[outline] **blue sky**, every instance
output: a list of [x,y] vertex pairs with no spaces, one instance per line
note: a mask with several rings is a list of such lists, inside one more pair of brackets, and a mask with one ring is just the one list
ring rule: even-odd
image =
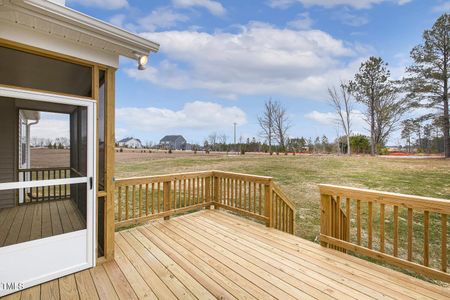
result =
[[[191,142],[201,143],[212,132],[226,134],[230,142],[233,137],[233,122],[238,122],[238,137],[258,137],[257,115],[261,113],[263,102],[270,98],[281,102],[288,109],[292,124],[289,135],[311,137],[324,134],[333,139],[339,131],[334,121],[334,115],[327,101],[327,87],[334,85],[340,80],[350,80],[362,61],[370,55],[381,56],[388,62],[394,77],[401,77],[409,62],[409,51],[420,42],[423,30],[430,28],[439,15],[450,10],[450,1],[426,0],[270,0],[263,1],[187,0],[158,1],[118,0],[67,0],[67,6],[140,34],[161,44],[160,52],[151,56],[146,71],[138,71],[134,62],[121,58],[117,79],[117,110],[116,137],[134,136],[146,141],[157,142],[164,134],[182,134]],[[354,131],[366,133],[361,114],[364,108],[357,105],[354,112]],[[398,143],[398,133],[391,138],[390,143]]]

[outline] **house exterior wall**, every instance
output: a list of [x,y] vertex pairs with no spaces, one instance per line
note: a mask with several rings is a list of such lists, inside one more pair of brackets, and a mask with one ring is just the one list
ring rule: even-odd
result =
[[[2,98],[0,102],[0,141],[1,139],[0,148],[0,182],[10,182],[16,180],[17,167],[16,164],[16,146],[18,131],[17,132],[18,122],[14,100],[9,98]],[[0,208],[12,207],[16,205],[16,190],[6,190],[4,191],[0,191]]]

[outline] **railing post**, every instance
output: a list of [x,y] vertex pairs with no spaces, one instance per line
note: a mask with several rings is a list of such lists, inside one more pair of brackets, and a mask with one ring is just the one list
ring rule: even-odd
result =
[[[320,234],[329,236],[331,232],[330,227],[332,226],[331,221],[331,212],[330,208],[331,200],[331,195],[321,194],[321,203],[320,201],[321,210],[320,223],[321,225],[320,230]],[[329,245],[325,242],[320,241],[320,244],[325,247]]]
[[[208,177],[206,178],[205,179],[205,201],[208,203],[212,202],[211,201],[211,184],[210,184],[213,177]],[[211,205],[210,204],[206,206],[206,209],[210,209]]]
[[270,179],[269,183],[265,184],[265,216],[267,217],[266,224],[267,227],[273,227],[273,217],[272,198],[272,182]]
[[[163,207],[165,213],[171,209],[170,204],[171,185],[171,182],[169,181],[165,181],[163,184]],[[165,215],[164,220],[169,220],[170,218],[170,216],[166,216]]]
[[214,180],[213,186],[214,184],[213,189],[214,189],[213,196],[214,208],[216,209],[219,207],[215,204],[219,202],[219,178],[217,176],[213,176],[213,182]]

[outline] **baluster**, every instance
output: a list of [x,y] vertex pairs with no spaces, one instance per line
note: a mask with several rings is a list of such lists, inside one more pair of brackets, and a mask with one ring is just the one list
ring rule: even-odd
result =
[[357,241],[358,245],[361,245],[361,200],[357,200]]
[[259,215],[262,215],[262,184],[259,184]]
[[411,261],[412,259],[412,251],[413,233],[412,228],[413,230],[413,212],[412,208],[408,208],[408,234],[407,257],[408,261]]
[[156,214],[155,213],[155,184],[156,183],[152,182],[152,215]]
[[252,193],[251,182],[248,182],[248,211],[251,212],[252,210],[252,196],[251,198]]
[[393,237],[393,254],[396,258],[398,255],[398,206],[394,206],[394,225],[393,232],[394,230]]
[[148,182],[145,186],[145,214],[148,215],[149,207],[149,194],[148,196],[149,192],[149,185]]
[[139,184],[139,195],[138,193],[139,199],[139,207],[138,209],[139,217],[143,216],[142,215],[142,210],[143,210],[142,206],[143,202],[142,201],[142,184]]
[[429,211],[424,211],[424,251],[423,256],[424,254],[423,263],[424,265],[428,267],[429,265]]
[[128,198],[129,194],[129,188],[128,184],[125,188],[125,204],[126,204],[125,208],[126,212],[125,210],[126,220],[130,219],[129,218],[129,196]]
[[[170,194],[171,196],[171,182],[169,181],[165,181],[163,184],[163,211],[166,212],[171,210],[170,203],[171,199]],[[166,220],[170,219],[170,216],[166,216],[165,215],[164,220]]]
[[380,252],[384,253],[385,251],[385,211],[385,206],[384,204],[380,204]]
[[239,208],[242,208],[242,180],[239,180]]
[[174,204],[173,205],[174,209],[177,209],[176,193],[177,188],[176,185],[176,180],[174,180],[173,183],[173,200]]
[[447,214],[441,214],[441,269],[443,272],[447,272]]
[[136,213],[135,206],[136,196],[135,185],[133,185],[132,188],[132,215],[134,219],[136,217]]
[[[63,186],[59,185],[59,193],[60,199],[62,196],[61,189],[62,187]],[[61,168],[58,173],[58,176],[60,180],[61,178]]]
[[122,219],[122,198],[121,200],[122,196],[121,194],[122,192],[122,188],[120,185],[118,188],[118,221],[120,222]]
[[199,202],[200,200],[200,190],[199,177],[196,178],[197,187],[196,204],[201,203]]
[[181,207],[182,206],[181,201],[182,186],[182,182],[180,179],[178,182],[179,186],[178,191],[179,189],[178,198],[178,207]]
[[254,182],[253,185],[253,212],[256,213],[256,182]]
[[184,207],[188,206],[187,205],[186,200],[186,190],[187,192],[186,185],[186,179],[183,179],[183,195]]
[[350,241],[350,236],[351,218],[351,205],[350,198],[346,198],[346,217],[347,215],[346,222],[346,236],[345,240],[348,241]]
[[157,193],[158,193],[157,197],[158,211],[158,215],[161,211],[161,182],[158,182],[158,186],[157,189],[158,187]]
[[341,233],[342,229],[341,218],[341,209],[340,211],[341,201],[340,196],[337,196],[336,199],[336,212],[335,216],[336,220],[335,220],[337,227],[336,225],[337,231],[336,238],[340,239],[342,238]]
[[372,223],[373,219],[372,221],[373,204],[372,202],[368,202],[368,248],[371,249],[372,249],[372,240],[373,236]]

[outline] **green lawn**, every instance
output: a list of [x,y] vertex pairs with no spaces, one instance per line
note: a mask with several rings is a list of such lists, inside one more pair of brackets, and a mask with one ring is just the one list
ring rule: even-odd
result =
[[229,171],[269,176],[273,176],[275,180],[291,198],[295,202],[297,210],[297,235],[310,240],[314,240],[319,232],[320,221],[318,184],[323,183],[361,187],[380,190],[450,199],[450,160],[436,159],[414,159],[331,156],[281,155],[277,156],[257,155],[230,156],[224,155],[162,154],[137,153],[133,155],[122,153],[116,153],[117,157],[116,174],[118,178],[215,169]]

